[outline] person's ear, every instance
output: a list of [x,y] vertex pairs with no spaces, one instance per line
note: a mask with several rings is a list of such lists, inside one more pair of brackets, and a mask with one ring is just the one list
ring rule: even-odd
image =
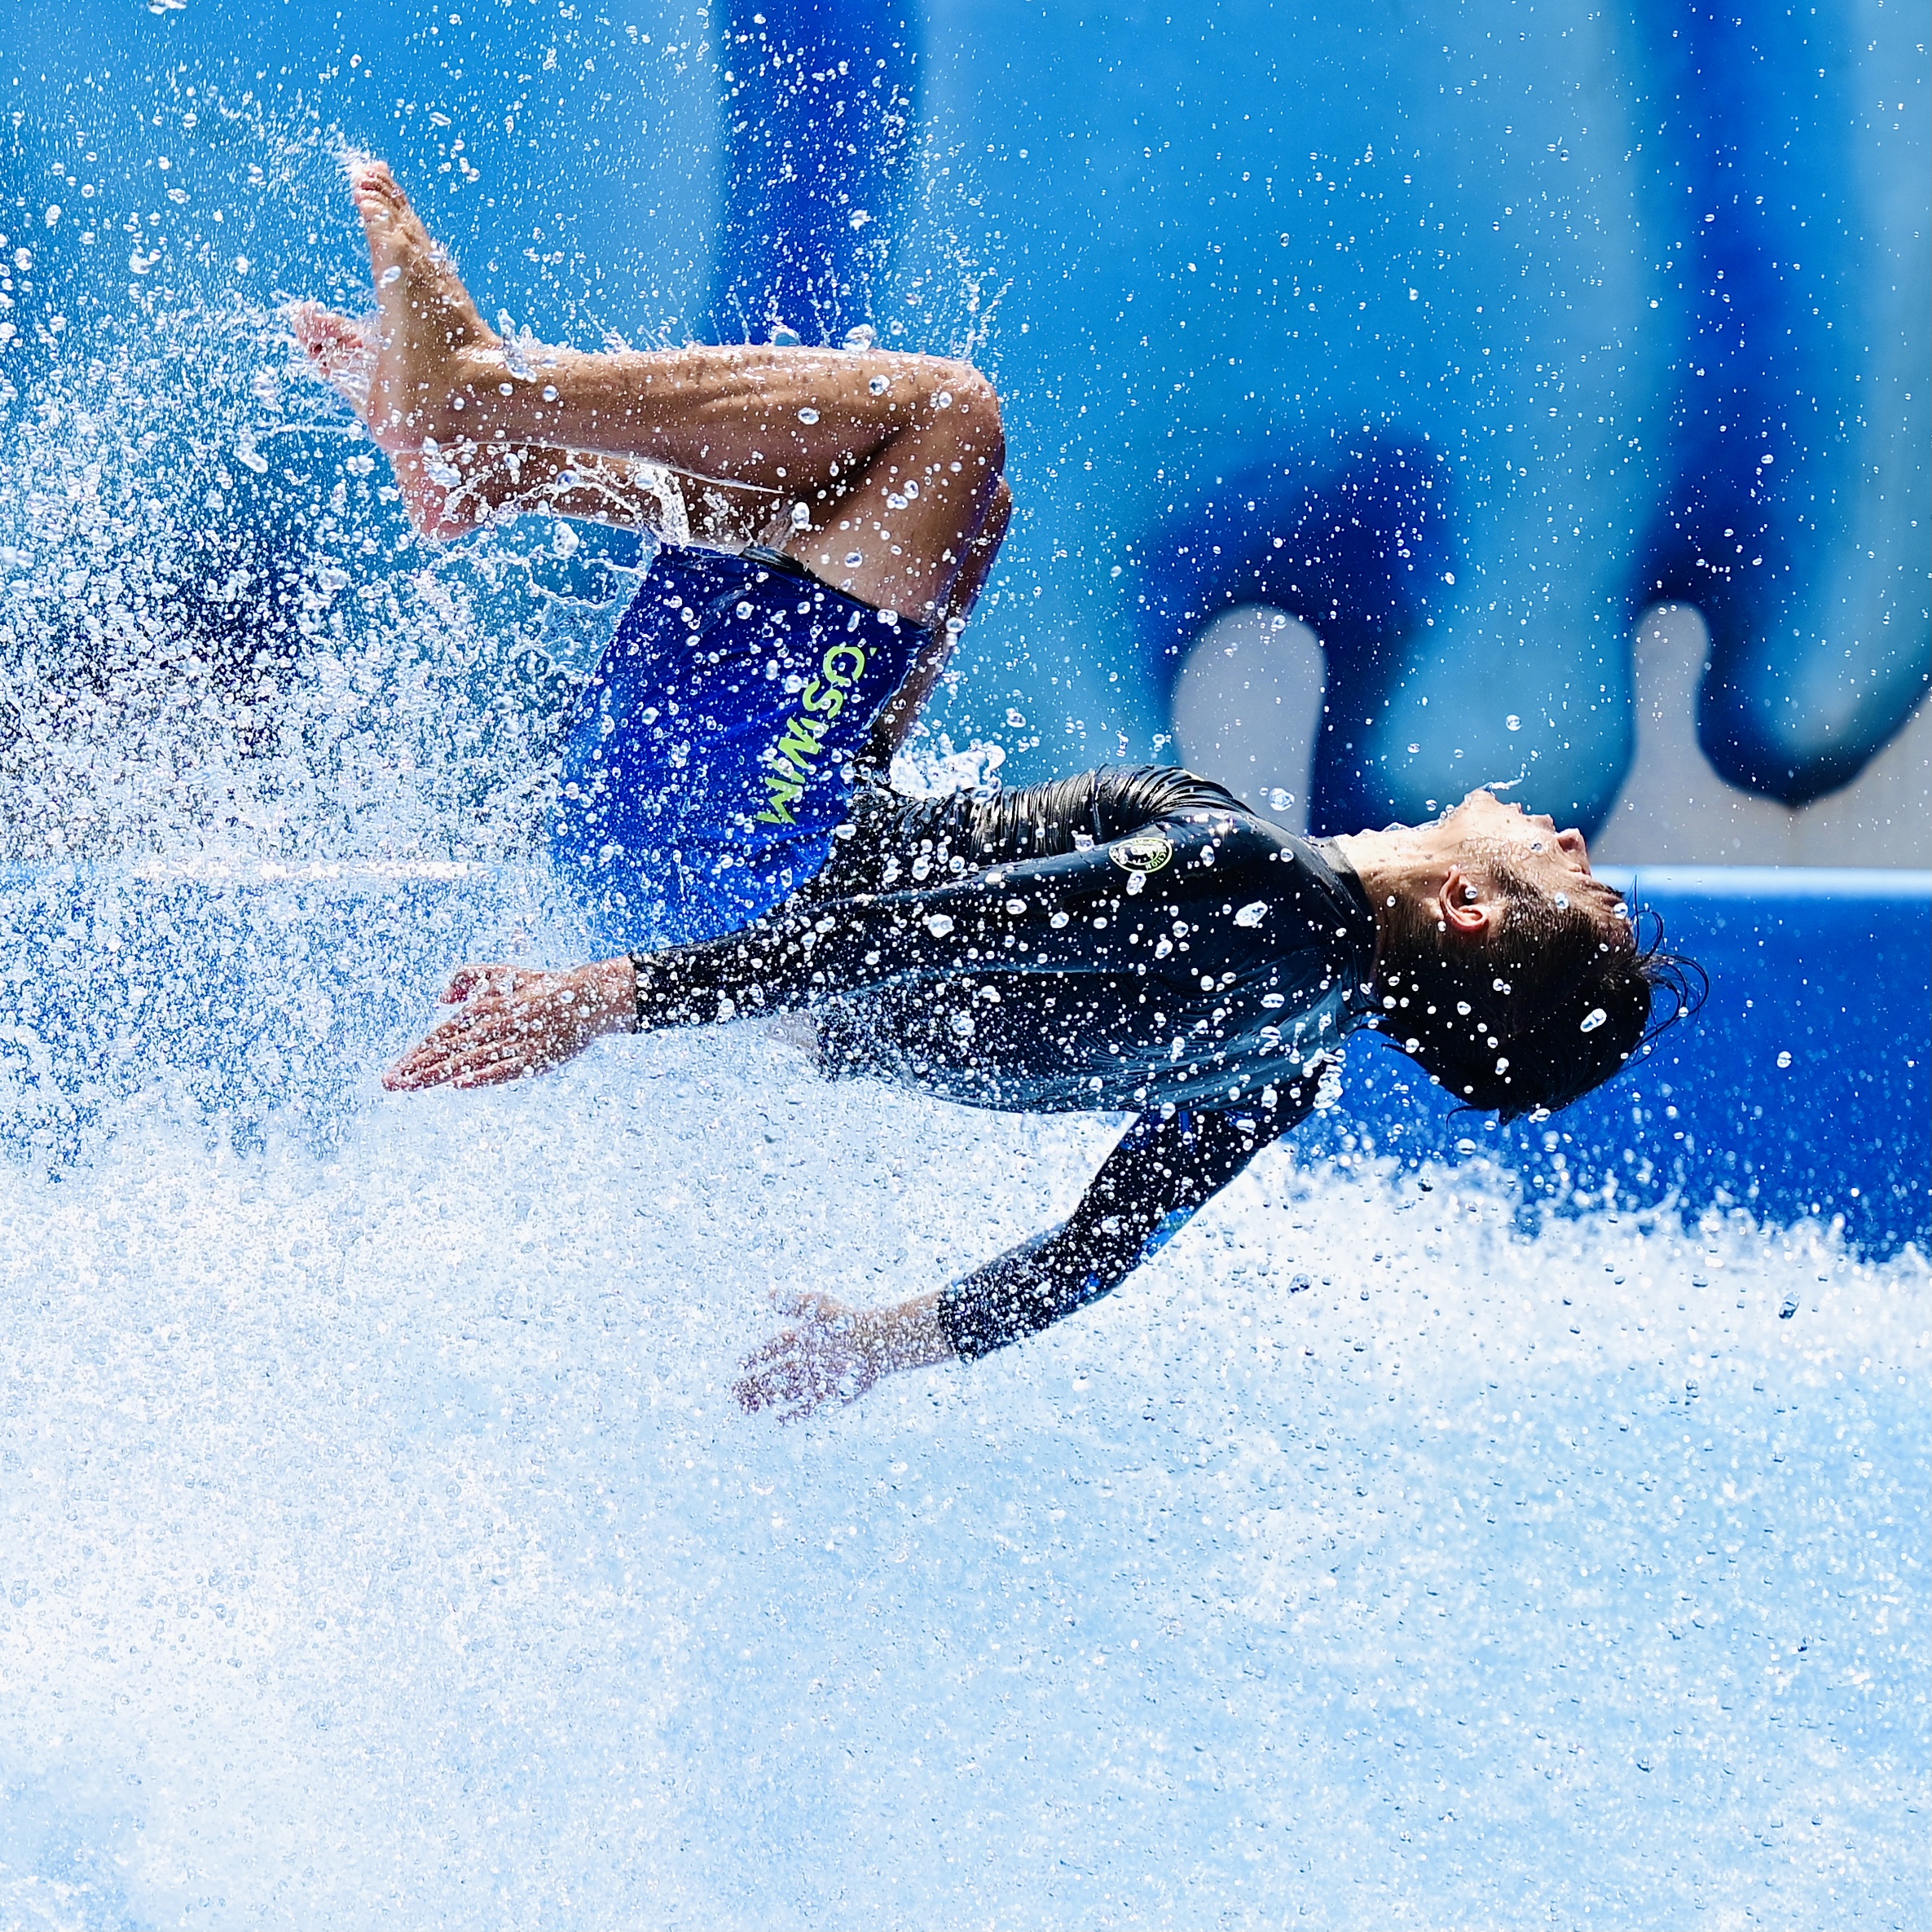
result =
[[1480,895],[1480,891],[1457,865],[1450,865],[1436,897],[1437,918],[1447,931],[1468,940],[1480,939],[1493,928],[1493,912]]

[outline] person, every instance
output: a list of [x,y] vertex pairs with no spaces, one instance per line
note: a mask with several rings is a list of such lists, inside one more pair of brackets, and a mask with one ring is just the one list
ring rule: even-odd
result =
[[647,526],[662,544],[579,705],[565,757],[552,852],[618,944],[610,957],[560,972],[465,966],[442,995],[449,1011],[384,1076],[392,1089],[487,1086],[557,1067],[603,1035],[791,1014],[809,1021],[825,1076],[865,1075],[979,1107],[1124,1111],[1135,1116],[1066,1221],[948,1285],[874,1310],[800,1295],[793,1325],[746,1360],[739,1400],[790,1419],[860,1395],[889,1371],[988,1354],[1105,1296],[1313,1107],[1347,1032],[1378,1027],[1467,1106],[1512,1117],[1567,1105],[1613,1076],[1645,1038],[1660,989],[1674,1018],[1690,1001],[1683,964],[1639,944],[1618,895],[1592,876],[1585,839],[1481,788],[1432,822],[1322,840],[1292,836],[1208,780],[1178,768],[1109,768],[996,795],[903,798],[882,777],[983,585],[1010,516],[999,398],[970,365],[918,355],[743,345],[598,354],[505,341],[491,330],[385,166],[358,160],[350,172],[372,253],[379,310],[373,327],[308,306],[293,317],[303,347],[358,405],[420,529],[441,538],[527,508]]

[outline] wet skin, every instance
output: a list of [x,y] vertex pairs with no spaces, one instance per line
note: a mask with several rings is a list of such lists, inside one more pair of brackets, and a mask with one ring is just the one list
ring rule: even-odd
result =
[[357,156],[349,163],[351,190],[368,239],[379,314],[374,331],[310,305],[292,310],[291,322],[319,367],[351,394],[380,447],[447,477],[506,459],[564,469],[570,455],[657,464],[714,485],[737,521],[736,541],[768,540],[828,583],[872,605],[937,623],[1001,493],[1005,448],[998,398],[985,378],[964,362],[910,354],[746,345],[594,354],[524,344],[513,353],[483,319],[447,255],[434,243],[385,165]]

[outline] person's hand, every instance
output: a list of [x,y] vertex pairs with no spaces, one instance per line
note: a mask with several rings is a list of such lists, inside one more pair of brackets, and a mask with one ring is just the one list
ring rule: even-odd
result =
[[815,1291],[795,1295],[773,1294],[779,1311],[797,1318],[798,1326],[786,1329],[744,1360],[745,1375],[734,1385],[733,1394],[747,1411],[772,1408],[781,1422],[803,1419],[831,1401],[849,1405],[872,1388],[886,1364],[877,1313],[852,1309]]
[[854,1309],[820,1292],[791,1294],[774,1292],[772,1299],[781,1312],[797,1317],[798,1326],[789,1328],[746,1358],[733,1393],[747,1412],[772,1408],[781,1422],[800,1419],[833,1401],[848,1405],[865,1393],[882,1374],[953,1359],[954,1352],[939,1319],[939,1296],[931,1293],[891,1307]]
[[627,956],[561,971],[529,970],[502,965],[462,967],[452,978],[440,1002],[455,1010],[384,1073],[382,1085],[393,1091],[415,1091],[443,1084],[464,1088],[497,1085],[549,1070],[566,1062],[603,1034],[633,1028],[636,1017],[635,971]]
[[793,1294],[774,1293],[772,1300],[781,1312],[797,1317],[798,1327],[788,1328],[744,1360],[745,1375],[734,1385],[733,1393],[747,1412],[772,1407],[781,1422],[801,1419],[831,1401],[849,1405],[874,1385],[884,1366],[876,1314],[851,1308],[821,1292]]

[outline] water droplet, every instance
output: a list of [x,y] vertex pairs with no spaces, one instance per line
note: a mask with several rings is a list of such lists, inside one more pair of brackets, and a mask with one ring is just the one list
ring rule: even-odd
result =
[[798,420],[807,425],[816,424],[820,419],[820,413],[815,407],[801,407],[798,411]]
[[558,398],[558,391],[555,385],[545,385],[541,391],[542,399],[547,402],[555,403]]
[[1780,1318],[1788,1320],[1793,1318],[1798,1311],[1799,1304],[1796,1296],[1788,1296],[1784,1300],[1780,1310]]
[[1787,1068],[1792,1064],[1793,1056],[1789,1051],[1786,1050],[1779,1053],[1776,1058],[1776,1066],[1781,1069]]
[[499,394],[506,397],[514,395],[514,385],[507,381],[499,385]]
[[753,613],[753,606],[750,602],[742,601],[736,605],[736,615],[741,620],[749,619]]
[[1519,715],[1512,714],[1506,717],[1506,728],[1512,733],[1521,729],[1521,721]]
[[843,347],[849,352],[860,352],[873,349],[876,341],[876,332],[870,324],[860,324],[847,331],[843,339]]
[[1420,750],[1419,744],[1411,742],[1406,747],[1407,753],[1412,755],[1419,754]]
[[529,349],[535,339],[526,334],[520,334],[507,310],[499,310],[498,324],[502,340],[501,351],[506,366],[513,376],[522,380],[534,380],[534,372],[529,360]]
[[863,562],[863,553],[855,550],[847,553],[844,560],[847,568],[855,568],[860,566]]
[[944,389],[936,393],[935,398],[935,406],[942,410],[948,408],[952,406],[953,398],[950,392]]
[[927,917],[923,923],[933,936],[942,937],[953,931],[954,922],[951,918],[943,913],[935,913]]
[[903,486],[904,495],[909,500],[917,500],[921,493],[919,483],[916,481],[908,481]]
[[1569,910],[1570,902],[1568,895],[1560,892],[1554,896],[1554,904],[1557,910]]
[[1243,905],[1234,914],[1234,922],[1237,926],[1248,928],[1257,927],[1265,917],[1269,909],[1265,902],[1258,900]]
[[403,271],[399,266],[393,265],[384,271],[379,279],[379,287],[390,287],[401,279]]
[[811,523],[811,514],[809,507],[803,502],[793,504],[790,517],[792,526],[797,529],[809,529]]
[[802,338],[794,329],[781,322],[772,324],[768,339],[772,346],[789,348],[797,347],[802,345]]
[[[1585,1032],[1595,1031],[1607,1023],[1608,1014],[1601,1006],[1591,1009],[1581,1023],[1580,1030]],[[1466,1013],[1468,1010],[1467,1006],[1460,1006],[1458,1010]]]
[[1507,1072],[1510,1063],[1507,1057],[1500,1057],[1496,1060],[1494,1071],[1499,1075]]
[[869,379],[868,385],[869,393],[876,397],[886,394],[890,385],[889,379],[882,375],[875,375]]
[[908,507],[908,500],[902,494],[892,493],[887,495],[888,507],[894,509],[902,509]]

